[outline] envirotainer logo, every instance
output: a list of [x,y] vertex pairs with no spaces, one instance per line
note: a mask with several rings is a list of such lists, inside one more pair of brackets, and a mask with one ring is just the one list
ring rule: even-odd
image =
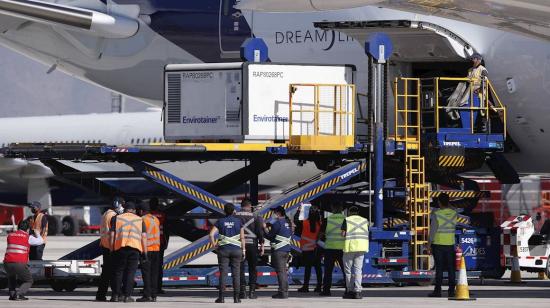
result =
[[215,117],[209,116],[183,116],[182,119],[182,124],[216,124],[220,120],[220,116]]

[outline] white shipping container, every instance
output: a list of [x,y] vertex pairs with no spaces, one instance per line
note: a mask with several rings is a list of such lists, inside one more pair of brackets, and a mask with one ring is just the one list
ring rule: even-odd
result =
[[[277,63],[255,63],[240,62],[236,63],[188,64],[176,64],[165,66],[165,109],[164,126],[165,140],[170,141],[229,140],[235,142],[253,142],[281,141],[289,139],[289,85],[298,83],[309,84],[353,84],[355,67],[347,65],[285,64]],[[313,99],[301,94],[301,101],[313,104]]]

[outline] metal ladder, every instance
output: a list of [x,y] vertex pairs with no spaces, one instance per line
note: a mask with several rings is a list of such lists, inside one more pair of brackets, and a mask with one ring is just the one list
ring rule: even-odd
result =
[[400,142],[404,144],[405,177],[405,186],[407,194],[406,199],[406,209],[408,216],[410,229],[412,234],[411,245],[412,266],[414,270],[428,270],[430,267],[430,257],[425,251],[428,241],[430,221],[429,186],[425,180],[425,160],[421,153],[421,101],[420,78],[396,78],[394,85],[395,109],[395,142]]

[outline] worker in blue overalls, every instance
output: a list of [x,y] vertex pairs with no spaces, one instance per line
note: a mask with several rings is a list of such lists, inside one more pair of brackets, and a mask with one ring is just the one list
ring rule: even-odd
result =
[[[235,206],[229,203],[224,206],[225,217],[218,220],[213,227],[209,234],[210,242],[214,247],[218,247],[217,251],[220,275],[219,278],[219,295],[215,302],[218,303],[224,303],[224,298],[225,284],[227,277],[229,265],[231,270],[233,289],[233,296],[235,304],[241,302],[239,295],[240,287],[240,266],[245,254],[245,238],[244,231],[242,227],[241,219],[235,216]],[[219,241],[217,244],[215,236],[219,232]]]
[[265,236],[271,243],[271,263],[277,273],[278,285],[278,292],[272,296],[272,298],[279,299],[284,299],[288,298],[288,282],[287,265],[291,248],[290,243],[292,235],[292,227],[290,219],[286,215],[285,209],[280,206],[272,209],[275,215],[275,220],[271,225],[269,230]]

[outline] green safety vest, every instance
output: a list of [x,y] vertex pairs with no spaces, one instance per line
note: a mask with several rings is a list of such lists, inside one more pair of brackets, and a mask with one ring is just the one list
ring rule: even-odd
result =
[[453,209],[448,208],[446,209],[439,209],[433,212],[435,220],[436,218],[437,227],[434,231],[434,236],[431,244],[442,245],[455,245],[455,233],[457,222],[457,212]]
[[344,250],[344,242],[345,240],[341,233],[341,227],[343,222],[345,218],[345,215],[340,213],[336,213],[329,216],[327,220],[327,224],[325,233],[326,237],[325,245],[325,249],[331,249]]
[[368,228],[369,224],[368,220],[358,215],[354,215],[346,218],[346,232],[345,243],[344,247],[343,252],[368,252],[369,248],[369,230]]
[[240,234],[236,234],[236,235],[230,237],[219,234],[220,238],[219,245],[222,246],[229,245],[233,245],[239,247],[241,247],[240,236]]

